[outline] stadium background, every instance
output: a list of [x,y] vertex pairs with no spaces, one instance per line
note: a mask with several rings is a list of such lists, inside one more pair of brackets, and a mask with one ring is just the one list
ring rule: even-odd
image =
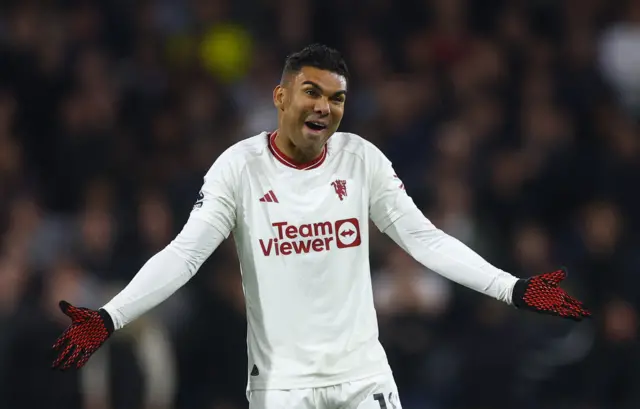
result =
[[603,0],[273,0],[92,0],[2,1],[0,10],[0,409],[245,409],[246,356],[244,306],[233,245],[226,241],[188,285],[156,310],[118,333],[81,373],[50,372],[50,346],[68,323],[56,306],[59,299],[98,308],[129,281],[145,261],[173,238],[186,220],[206,170],[221,151],[237,140],[277,126],[270,98],[286,54],[316,40],[339,48],[347,57],[353,76],[342,130],[360,133],[387,152],[407,189],[430,219],[498,266],[522,277],[567,265],[571,274],[566,288],[589,303],[596,318],[580,325],[516,311],[444,280],[416,264],[384,236],[376,233],[371,244],[373,275],[381,335],[407,409],[640,409],[640,367],[638,343],[640,178],[640,2]]

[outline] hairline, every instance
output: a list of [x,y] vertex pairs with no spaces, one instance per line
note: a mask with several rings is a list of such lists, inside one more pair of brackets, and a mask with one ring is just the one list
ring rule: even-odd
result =
[[285,68],[281,78],[280,84],[284,86],[289,85],[296,76],[300,74],[305,67],[314,68],[323,71],[329,72],[333,74],[337,75],[343,78],[348,87],[349,81],[347,76],[335,70],[328,69],[317,67],[311,64],[305,65],[304,64],[298,69],[289,69]]

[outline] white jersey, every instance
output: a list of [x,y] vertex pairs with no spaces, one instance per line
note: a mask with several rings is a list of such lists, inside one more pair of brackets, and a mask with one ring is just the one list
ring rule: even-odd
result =
[[217,159],[206,175],[200,197],[180,234],[165,248],[148,260],[127,286],[103,307],[112,319],[117,331],[163,301],[189,281],[219,244],[233,232],[241,266],[248,321],[248,389],[303,389],[335,385],[390,372],[387,360],[379,340],[370,277],[368,243],[369,218],[396,243],[424,266],[457,283],[509,304],[517,277],[493,266],[464,244],[435,227],[421,212],[406,193],[385,156],[372,144],[353,134],[337,133],[332,136],[317,161],[298,167],[273,144],[274,135],[263,133],[233,145]]
[[233,233],[239,257],[247,309],[248,329],[249,389],[280,389],[318,387],[362,378],[390,371],[384,350],[378,340],[378,328],[372,293],[369,259],[369,217],[382,231],[407,211],[415,208],[388,160],[375,146],[357,135],[339,132],[331,136],[321,156],[313,163],[297,166],[274,146],[275,135],[265,132],[235,144],[219,157],[208,172],[198,201],[191,216],[208,222],[227,237]]

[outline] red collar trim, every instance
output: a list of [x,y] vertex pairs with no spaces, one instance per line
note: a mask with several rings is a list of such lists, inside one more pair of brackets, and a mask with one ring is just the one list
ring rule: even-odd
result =
[[321,155],[315,159],[309,162],[305,163],[299,163],[285,155],[275,144],[275,139],[277,135],[277,130],[268,135],[268,145],[270,150],[276,159],[285,165],[299,170],[309,170],[314,169],[318,167],[323,163],[326,158],[327,154],[327,148],[326,143],[323,149]]

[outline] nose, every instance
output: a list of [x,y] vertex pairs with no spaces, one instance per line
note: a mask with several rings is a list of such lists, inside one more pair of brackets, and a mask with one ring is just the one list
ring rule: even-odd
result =
[[314,108],[314,112],[319,115],[326,116],[329,114],[330,110],[330,106],[329,102],[327,98],[318,98],[316,101]]

